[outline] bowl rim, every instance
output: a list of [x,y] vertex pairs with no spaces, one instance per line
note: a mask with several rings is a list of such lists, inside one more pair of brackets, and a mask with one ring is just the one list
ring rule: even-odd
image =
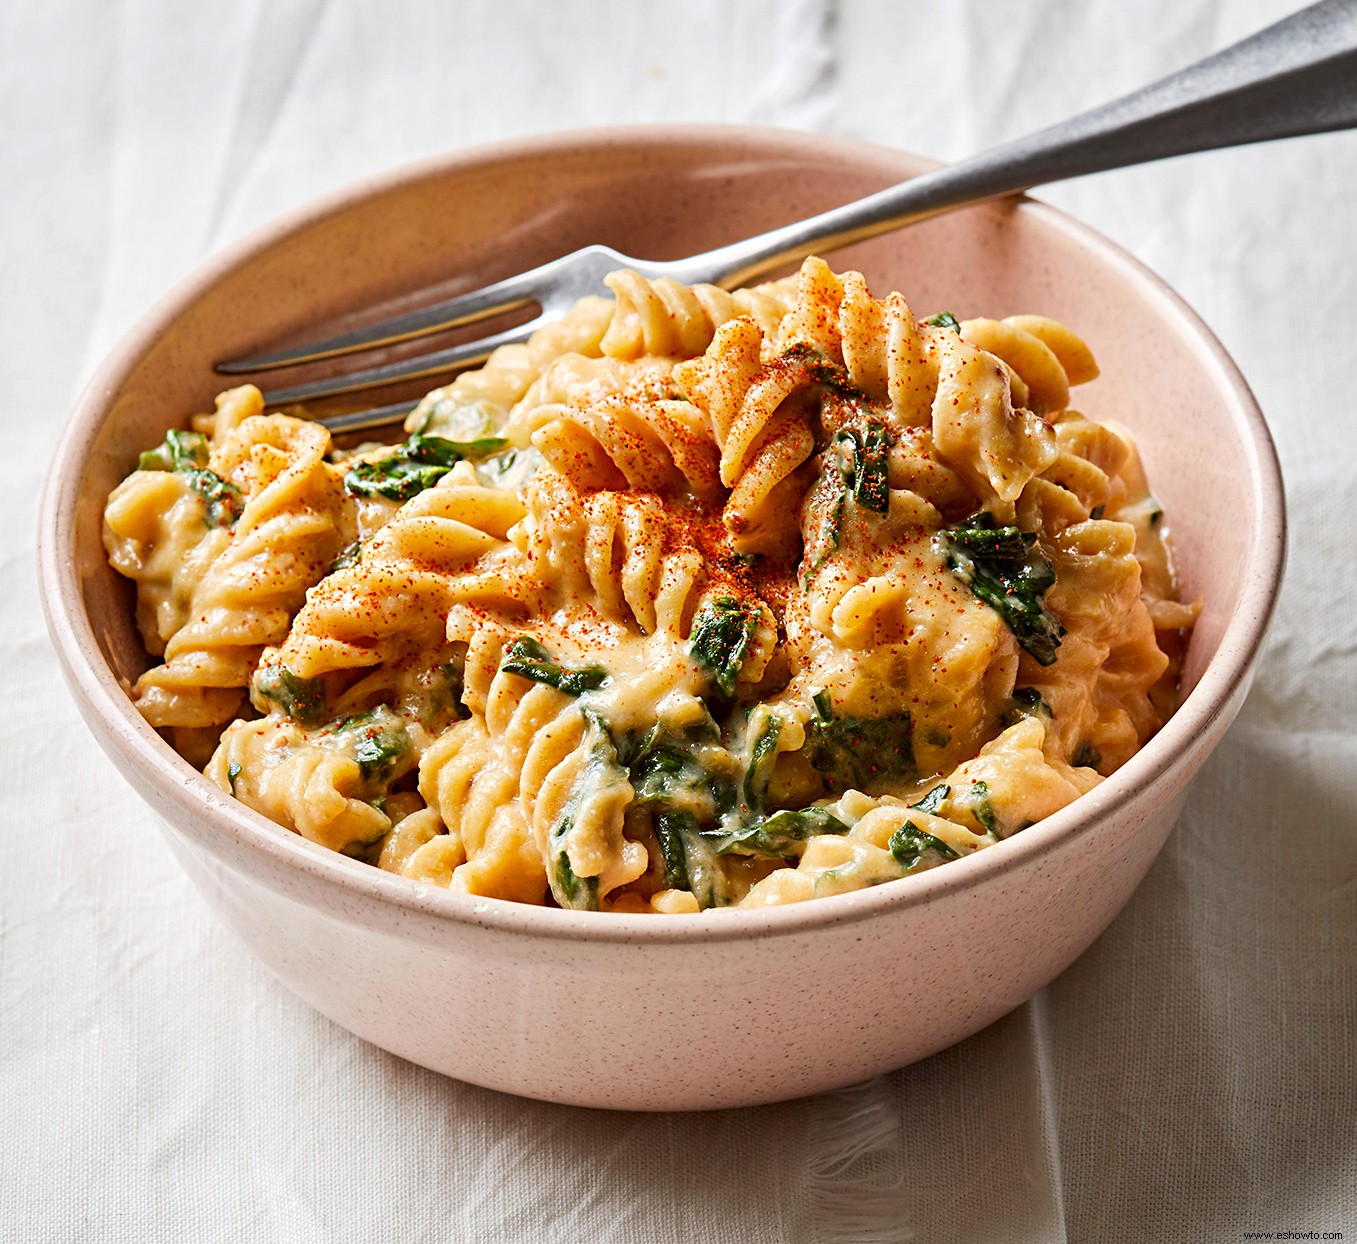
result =
[[[897,149],[853,139],[767,127],[687,124],[576,129],[501,141],[427,157],[355,181],[274,218],[205,260],[152,305],[117,343],[77,397],[48,468],[39,505],[38,560],[40,594],[48,628],[69,686],[99,720],[96,740],[136,768],[168,802],[256,858],[260,872],[297,868],[311,883],[394,910],[392,914],[531,937],[594,943],[643,942],[696,945],[802,934],[930,903],[1020,869],[1084,833],[1115,808],[1129,802],[1183,761],[1193,739],[1220,717],[1252,671],[1277,603],[1285,559],[1286,527],[1284,492],[1276,448],[1257,402],[1235,363],[1196,312],[1158,275],[1105,236],[1057,208],[1022,195],[1013,207],[1062,232],[1125,280],[1184,340],[1227,403],[1247,456],[1257,520],[1236,607],[1198,682],[1161,730],[1117,772],[1058,812],[998,844],[940,868],[866,889],[776,907],[710,910],[699,916],[576,912],[457,893],[392,874],[321,847],[228,797],[182,758],[143,720],[101,656],[83,599],[73,555],[74,513],[88,445],[115,395],[144,354],[182,311],[230,271],[324,220],[367,199],[420,182],[499,164],[585,151],[690,146],[756,148],[765,154],[894,164],[911,177],[935,162]],[[61,469],[78,459],[82,471]]]

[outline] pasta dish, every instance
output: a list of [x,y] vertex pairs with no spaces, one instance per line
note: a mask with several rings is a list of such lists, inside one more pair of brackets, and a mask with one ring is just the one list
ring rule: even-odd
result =
[[1128,432],[1070,410],[1070,389],[1098,375],[1090,349],[1068,326],[1042,316],[916,318],[900,293],[874,298],[863,277],[810,258],[795,277],[733,292],[614,272],[610,290],[427,396],[409,418],[403,443],[337,448],[325,427],[292,413],[266,414],[255,387],[236,388],[148,453],[108,499],[104,534],[111,565],[135,584],[138,628],[155,663],[129,688],[142,715],[219,786],[282,827],[370,864],[463,893],[585,910],[676,913],[792,902],[892,881],[987,848],[1065,806],[1126,762],[1173,711],[1180,657],[1197,608],[1178,602],[1161,517]]

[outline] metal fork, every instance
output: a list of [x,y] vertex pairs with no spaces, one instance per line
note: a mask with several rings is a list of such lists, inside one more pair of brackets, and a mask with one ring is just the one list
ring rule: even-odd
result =
[[[479,363],[500,345],[521,341],[544,324],[559,318],[583,295],[605,293],[604,276],[629,266],[647,278],[669,277],[686,284],[710,282],[730,289],[815,253],[830,251],[959,207],[1024,191],[1037,185],[1182,154],[1357,126],[1357,0],[1322,0],[1252,36],[1147,87],[1061,123],[810,218],[701,254],[666,262],[631,258],[603,245],[590,246],[475,291],[362,329],[297,347],[221,363],[218,372],[240,375],[345,355],[462,326],[537,304],[539,315],[511,329],[418,357],[265,393],[265,401],[274,406],[374,388],[402,380],[439,375]],[[397,422],[414,404],[401,403],[319,420],[336,431],[360,430]]]

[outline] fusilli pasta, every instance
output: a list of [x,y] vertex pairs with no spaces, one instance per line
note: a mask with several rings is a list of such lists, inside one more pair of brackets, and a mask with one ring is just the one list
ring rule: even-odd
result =
[[238,389],[151,455],[109,498],[105,537],[112,565],[135,583],[147,652],[165,656],[135,687],[139,708],[188,752],[214,745],[207,772],[220,786],[289,830],[388,870],[475,896],[590,910],[674,913],[799,901],[898,879],[987,848],[1073,801],[1131,757],[1167,716],[1195,607],[1178,602],[1161,517],[1128,432],[1069,410],[1070,389],[1098,375],[1089,347],[1066,325],[1040,316],[917,318],[900,293],[874,299],[863,277],[809,258],[795,277],[739,292],[613,273],[610,291],[429,395],[411,417],[405,443],[337,454],[318,425],[261,411],[256,391]]

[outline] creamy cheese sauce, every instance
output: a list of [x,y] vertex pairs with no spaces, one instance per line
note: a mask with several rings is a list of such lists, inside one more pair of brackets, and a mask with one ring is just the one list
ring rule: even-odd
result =
[[104,536],[112,566],[137,584],[137,619],[154,664],[132,689],[141,711],[222,787],[285,827],[371,864],[468,893],[589,910],[677,913],[798,901],[897,880],[989,847],[1066,805],[1125,763],[1173,710],[1179,661],[1197,608],[1178,601],[1162,517],[1128,432],[1069,410],[1070,388],[1098,374],[1091,352],[1070,328],[1044,317],[918,320],[900,294],[874,299],[862,277],[808,259],[797,277],[734,293],[614,273],[614,299],[585,299],[566,317],[428,396],[408,420],[406,442],[338,453],[319,424],[263,412],[257,390],[237,388],[144,460],[108,500]]

